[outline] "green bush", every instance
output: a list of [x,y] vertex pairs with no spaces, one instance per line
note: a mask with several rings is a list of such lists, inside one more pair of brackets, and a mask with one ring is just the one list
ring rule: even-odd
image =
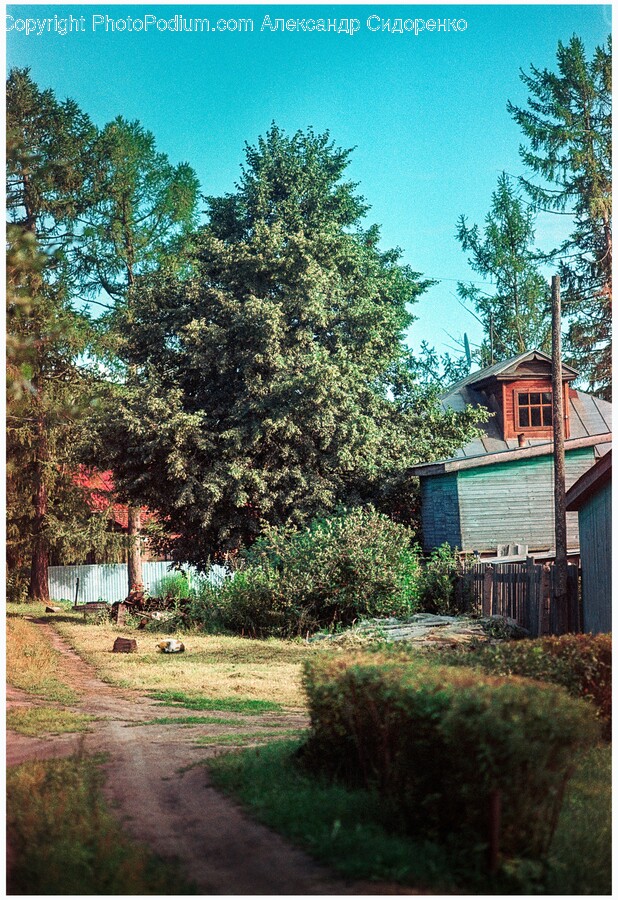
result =
[[423,611],[442,615],[452,615],[466,611],[467,601],[460,591],[462,568],[458,552],[446,543],[438,548],[434,549],[424,562],[420,572],[419,594]]
[[444,656],[445,661],[460,664],[478,666],[488,673],[499,675],[519,675],[563,686],[574,697],[578,697],[593,703],[602,722],[605,737],[611,737],[612,635],[568,634],[562,636],[478,646],[471,651]]
[[178,571],[162,576],[158,581],[154,592],[156,596],[164,598],[168,600],[182,600],[189,599],[194,593],[191,587],[188,577],[182,572]]
[[319,657],[306,663],[305,682],[313,731],[303,755],[307,765],[342,778],[350,784],[377,788],[392,810],[393,824],[432,839],[449,840],[481,861],[488,844],[490,797],[498,791],[502,806],[500,844],[503,860],[542,860],[547,853],[559,814],[564,788],[573,770],[577,750],[593,743],[598,733],[594,717],[586,705],[569,697],[563,689],[518,678],[492,678],[469,669],[442,667],[389,656]]
[[265,527],[260,538],[242,555],[246,566],[219,587],[205,586],[189,611],[192,619],[203,624],[217,624],[233,631],[259,637],[271,635],[289,637],[323,629],[349,625],[359,618],[381,616],[408,616],[418,610],[420,554],[410,530],[371,509],[357,509],[328,519],[317,520],[307,529]]

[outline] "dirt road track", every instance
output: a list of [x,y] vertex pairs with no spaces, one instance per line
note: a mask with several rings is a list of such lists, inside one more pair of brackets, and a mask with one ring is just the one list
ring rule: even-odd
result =
[[[383,895],[419,893],[397,885],[344,881],[290,845],[270,829],[253,821],[235,804],[211,786],[207,770],[198,763],[218,751],[195,743],[196,734],[216,733],[212,726],[179,727],[172,725],[131,726],[162,716],[181,716],[187,711],[165,708],[136,693],[115,688],[100,681],[94,672],[44,620],[34,620],[64,657],[71,682],[82,693],[77,711],[106,718],[94,724],[94,732],[84,735],[64,735],[47,739],[31,738],[9,732],[7,738],[7,762],[10,766],[29,759],[71,755],[81,747],[87,752],[104,752],[109,755],[105,792],[109,802],[127,832],[165,858],[176,858],[185,874],[206,895]],[[28,694],[9,687],[7,695],[7,707],[36,703]],[[298,725],[300,716],[290,715],[289,725]],[[272,717],[263,716],[260,724],[268,724]],[[259,724],[256,716],[251,724]]]

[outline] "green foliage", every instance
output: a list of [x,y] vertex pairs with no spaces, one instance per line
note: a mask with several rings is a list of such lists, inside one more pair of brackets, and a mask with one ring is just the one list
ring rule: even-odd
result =
[[593,749],[578,766],[567,788],[562,812],[550,853],[550,866],[546,888],[548,895],[591,895],[610,896],[612,892],[612,811],[611,791],[612,775],[612,746],[603,745]]
[[454,889],[457,883],[452,868],[452,854],[428,841],[415,841],[407,835],[393,832],[390,816],[377,794],[317,779],[299,767],[295,758],[299,742],[279,741],[257,750],[223,754],[208,760],[208,768],[215,785],[243,803],[259,820],[302,847],[321,862],[327,864],[349,879],[392,881],[410,885],[419,890],[426,886],[447,892]]
[[8,880],[9,894],[88,895],[92,894],[151,895],[194,893],[172,867],[159,861],[144,849],[132,843],[120,833],[118,823],[107,810],[101,795],[103,777],[97,762],[80,756],[68,759],[30,762],[7,770],[7,830],[10,835],[11,857]]
[[564,307],[569,316],[568,348],[573,362],[586,377],[591,387],[607,399],[611,397],[612,165],[612,58],[611,36],[588,60],[582,40],[574,34],[567,44],[557,43],[556,72],[531,66],[530,74],[521,73],[522,81],[529,91],[526,109],[508,103],[508,110],[520,127],[527,142],[520,150],[522,160],[536,181],[521,179],[536,208],[573,215],[574,229],[570,237],[550,257],[557,257],[565,290]]
[[412,462],[427,458],[441,440],[454,448],[472,434],[476,413],[442,413],[436,397],[411,388],[399,371],[405,367],[404,333],[412,320],[409,309],[428,283],[401,262],[400,250],[380,250],[378,229],[361,223],[366,207],[350,182],[342,180],[351,152],[336,148],[327,134],[317,136],[311,129],[288,137],[274,125],[255,147],[246,147],[247,163],[235,193],[208,200],[210,220],[176,261],[140,281],[123,329],[135,378],[113,418],[105,450],[126,494],[163,512],[173,541],[174,557],[205,566],[212,554],[252,544],[262,523],[304,526],[313,518],[333,513],[338,505],[355,506],[370,501],[385,507],[392,503]]
[[394,819],[413,833],[455,842],[461,851],[464,845],[472,860],[482,861],[488,845],[490,798],[498,790],[502,806],[500,845],[503,862],[514,868],[516,860],[545,860],[560,811],[563,793],[579,750],[592,744],[599,734],[588,706],[571,698],[560,688],[517,678],[491,678],[469,670],[431,666],[419,662],[372,655],[313,659],[305,665],[305,679],[313,731],[305,754],[309,765],[359,783],[377,788],[392,811]]
[[458,592],[462,567],[457,550],[446,543],[432,551],[421,567],[418,590],[421,600],[422,612],[446,615],[452,615],[466,611],[466,599]]
[[611,818],[611,748],[595,748],[579,764],[566,789],[562,812],[550,851],[547,878],[539,883],[538,866],[518,867],[510,875],[504,871],[491,878],[484,867],[476,868],[468,852],[402,832],[377,791],[351,788],[313,775],[297,764],[298,743],[278,742],[257,750],[223,754],[207,760],[213,783],[241,802],[254,816],[348,878],[389,881],[411,886],[419,893],[527,894],[543,891],[550,895],[610,894],[612,861]]
[[490,280],[493,286],[490,293],[473,284],[458,283],[458,294],[462,301],[471,304],[483,324],[485,337],[480,348],[475,354],[482,368],[532,349],[551,350],[551,311],[549,287],[539,268],[538,257],[534,248],[534,213],[518,196],[507,175],[503,173],[499,178],[497,189],[493,194],[490,212],[486,216],[484,234],[480,233],[477,224],[469,227],[464,216],[459,217],[457,237],[464,251],[471,253],[468,262],[474,272]]
[[247,566],[217,588],[207,586],[190,610],[193,620],[220,624],[230,630],[252,636],[273,635],[287,637],[350,624],[361,617],[382,616],[408,616],[418,608],[419,553],[410,530],[372,509],[357,509],[328,519],[318,519],[305,529],[264,526],[261,537],[243,555]]
[[187,576],[181,572],[176,572],[161,577],[157,582],[153,592],[155,596],[162,597],[171,600],[185,600],[193,596],[194,592]]
[[444,658],[449,662],[466,665],[478,666],[488,673],[496,675],[518,675],[563,686],[573,696],[589,701],[596,707],[598,716],[602,720],[605,737],[611,738],[612,645],[610,635],[568,634],[562,636],[478,646],[472,652],[445,654]]
[[26,70],[12,70],[7,83],[7,147],[8,277],[7,304],[9,405],[7,411],[7,558],[11,598],[23,598],[26,588],[33,599],[47,599],[47,568],[51,552],[61,554],[66,562],[73,562],[94,545],[107,546],[106,515],[94,515],[83,492],[71,477],[78,464],[76,449],[86,421],[101,394],[87,360],[95,339],[89,320],[71,307],[76,290],[72,251],[92,187],[89,148],[96,129],[72,101],[59,102],[51,91],[39,91]]

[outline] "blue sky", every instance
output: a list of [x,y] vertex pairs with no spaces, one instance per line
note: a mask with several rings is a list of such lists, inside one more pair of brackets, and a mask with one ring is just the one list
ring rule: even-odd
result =
[[[463,212],[471,222],[483,222],[501,170],[517,175],[523,171],[518,154],[521,134],[506,112],[507,99],[522,106],[527,97],[519,69],[554,67],[557,43],[579,34],[589,51],[605,41],[611,29],[610,5],[370,5],[178,5],[138,4],[9,5],[6,11],[16,19],[85,15],[86,31],[71,34],[8,32],[6,66],[30,66],[33,79],[43,88],[51,87],[59,98],[73,97],[100,127],[117,115],[139,120],[155,134],[158,147],[175,162],[187,161],[196,169],[204,194],[231,192],[239,175],[245,141],[253,143],[274,121],[290,133],[310,125],[319,132],[328,129],[337,145],[355,148],[348,173],[371,206],[367,221],[381,224],[383,247],[401,246],[404,261],[423,274],[439,280],[413,308],[417,318],[407,340],[416,349],[423,338],[442,352],[466,332],[474,343],[481,333],[473,317],[460,307],[455,296],[457,280],[477,280],[455,238],[456,221]],[[111,32],[99,27],[93,34],[92,15],[108,15],[114,20],[150,15],[219,18],[253,18],[254,33]],[[358,34],[260,30],[266,14],[272,18],[357,18],[362,24]],[[366,25],[369,15],[385,19],[464,19],[466,31],[408,33],[372,32]],[[547,215],[537,223],[538,245],[547,250],[561,238],[565,220]]]

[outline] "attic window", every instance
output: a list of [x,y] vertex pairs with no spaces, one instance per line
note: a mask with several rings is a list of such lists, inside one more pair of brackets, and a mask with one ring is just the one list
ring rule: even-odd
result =
[[518,394],[518,417],[519,427],[523,428],[548,427],[552,427],[552,396],[551,392],[523,392]]

